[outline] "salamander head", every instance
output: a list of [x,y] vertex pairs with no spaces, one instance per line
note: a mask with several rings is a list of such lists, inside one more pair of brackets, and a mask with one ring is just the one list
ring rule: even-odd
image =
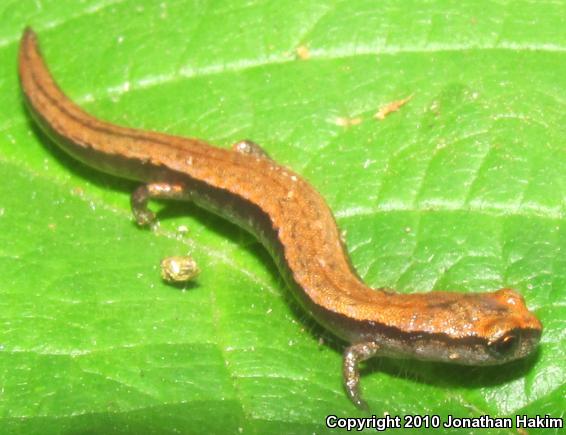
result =
[[528,310],[521,295],[510,289],[502,289],[494,292],[460,295],[439,292],[428,301],[429,319],[421,319],[420,325],[426,325],[426,333],[414,333],[412,353],[417,358],[450,362],[468,365],[495,365],[525,357],[536,349],[542,332],[542,324],[534,314]]

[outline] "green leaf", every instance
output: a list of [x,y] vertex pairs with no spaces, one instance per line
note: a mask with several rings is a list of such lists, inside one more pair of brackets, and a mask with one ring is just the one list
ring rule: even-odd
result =
[[[136,228],[129,214],[129,194],[135,185],[94,172],[63,154],[33,126],[23,106],[16,74],[17,45],[24,26],[34,26],[49,66],[64,90],[87,111],[117,124],[201,138],[223,147],[247,137],[261,144],[278,161],[304,175],[328,200],[346,237],[353,262],[368,285],[407,292],[446,289],[477,291],[516,287],[545,325],[540,351],[533,358],[499,367],[469,368],[411,361],[377,360],[369,362],[361,380],[365,395],[375,416],[415,414],[466,417],[562,414],[565,407],[566,185],[566,3],[562,1],[276,1],[100,1],[92,2],[11,0],[0,5],[0,310],[0,427],[6,433],[324,433],[326,415],[364,416],[348,401],[341,387],[341,343],[329,336],[297,307],[265,250],[249,234],[189,204],[151,204],[160,211],[161,229],[154,233]],[[161,283],[158,267],[160,258],[190,251],[203,269],[197,283],[184,291]],[[380,121],[373,116],[381,107],[412,95],[412,100]],[[179,237],[178,227],[187,225],[190,233]]]

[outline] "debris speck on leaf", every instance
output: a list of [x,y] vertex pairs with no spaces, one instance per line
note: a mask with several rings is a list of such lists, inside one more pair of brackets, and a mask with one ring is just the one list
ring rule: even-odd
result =
[[379,120],[383,120],[390,114],[399,110],[403,106],[413,98],[413,94],[405,98],[387,103],[380,108],[373,117]]
[[310,52],[307,46],[303,45],[300,46],[296,48],[296,53],[299,59],[304,60],[306,60],[310,58]]
[[362,122],[362,118],[358,117],[353,118],[339,117],[338,117],[334,120],[336,125],[344,127],[358,125]]

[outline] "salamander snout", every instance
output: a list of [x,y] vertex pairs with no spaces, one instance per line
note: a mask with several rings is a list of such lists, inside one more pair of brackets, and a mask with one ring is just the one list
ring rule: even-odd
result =
[[490,294],[493,303],[496,307],[495,311],[500,313],[483,323],[482,328],[486,337],[488,338],[487,349],[496,362],[504,362],[524,357],[531,353],[538,345],[542,332],[542,325],[539,319],[528,309],[522,296],[513,290],[509,289],[502,289]]
[[516,329],[507,332],[497,339],[488,343],[487,348],[489,352],[496,361],[494,362],[502,362],[509,361],[525,357],[537,348],[541,335],[541,329]]

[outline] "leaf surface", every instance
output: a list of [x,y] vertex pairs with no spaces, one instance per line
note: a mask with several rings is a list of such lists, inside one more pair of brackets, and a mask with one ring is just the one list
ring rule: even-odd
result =
[[[16,72],[17,43],[24,27],[31,24],[38,34],[46,60],[62,88],[87,111],[117,124],[201,138],[223,147],[246,137],[260,143],[274,158],[307,178],[325,196],[345,234],[354,265],[369,285],[407,292],[435,290],[482,291],[506,287],[518,288],[546,327],[539,352],[532,358],[501,367],[467,368],[411,361],[371,360],[362,377],[363,390],[374,415],[432,414],[463,417],[549,414],[557,418],[565,409],[566,249],[565,211],[566,197],[566,34],[564,1],[380,1],[173,1],[3,1],[0,35],[0,260],[0,426],[13,433],[324,433],[326,415],[363,416],[346,399],[340,382],[341,345],[298,309],[265,249],[240,229],[191,205],[156,203],[162,227],[154,233],[136,228],[129,215],[129,194],[135,185],[100,174],[68,158],[33,126],[22,104]],[[203,271],[196,284],[183,291],[161,283],[158,268],[161,257],[192,252]],[[411,100],[381,121],[373,117],[381,107],[412,95]],[[189,233],[180,237],[178,227],[189,227]]]

